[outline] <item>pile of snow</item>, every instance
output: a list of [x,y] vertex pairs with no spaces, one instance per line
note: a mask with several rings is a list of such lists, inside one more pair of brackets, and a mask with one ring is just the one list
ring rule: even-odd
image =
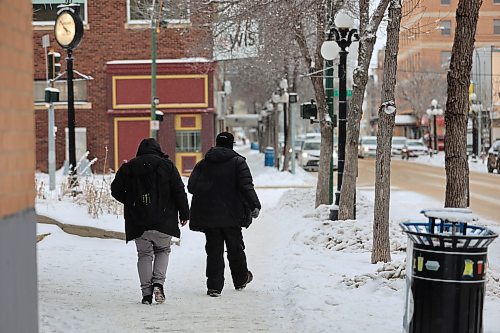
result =
[[[440,152],[432,156],[428,155],[423,156],[419,156],[415,158],[411,158],[409,161],[423,164],[437,166],[445,168],[445,152]],[[469,165],[469,170],[477,172],[488,172],[487,167],[487,160],[485,159],[474,160],[471,158],[468,159]]]
[[[373,210],[373,204],[364,196],[362,192],[358,192],[357,197],[357,220],[347,220],[333,221],[329,220],[329,213],[330,207],[325,205],[319,206],[313,213],[304,215],[304,217],[311,220],[311,229],[306,231],[302,231],[300,236],[298,235],[294,238],[300,238],[307,245],[312,248],[323,248],[328,250],[356,252],[371,252],[372,248],[373,220],[373,214],[369,215]],[[405,251],[407,240],[397,222],[391,221],[390,226],[390,231],[391,251]]]
[[406,276],[406,260],[401,261],[396,261],[385,263],[380,267],[379,267],[375,273],[368,273],[360,275],[355,276],[350,278],[344,278],[342,281],[347,287],[352,288],[358,288],[364,285],[369,281],[375,281],[384,286],[398,291],[401,287],[401,283],[395,283],[394,279],[395,280],[404,279]]

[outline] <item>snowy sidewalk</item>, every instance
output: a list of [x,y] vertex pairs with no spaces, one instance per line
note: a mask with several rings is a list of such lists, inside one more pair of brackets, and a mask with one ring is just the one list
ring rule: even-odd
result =
[[[400,276],[406,245],[406,237],[398,227],[398,222],[422,220],[418,208],[440,205],[430,198],[403,191],[396,191],[391,194],[391,264],[370,265],[371,227],[373,216],[373,190],[362,190],[358,198],[358,221],[327,221],[328,207],[314,208],[314,188],[304,188],[315,180],[301,170],[294,176],[263,167],[263,155],[245,150],[263,206],[260,216],[244,234],[249,267],[256,278],[245,290],[238,292],[233,289],[227,264],[225,288],[220,298],[206,297],[204,235],[183,228],[180,246],[173,247],[167,274],[166,289],[167,301],[164,305],[142,306],[136,266],[135,244],[116,240],[85,238],[65,234],[56,226],[38,224],[38,233],[51,232],[38,246],[40,332],[267,332],[400,333],[402,328],[405,282]],[[93,226],[119,231],[123,226],[123,219],[109,215],[90,221],[83,208],[67,202],[38,202],[37,208],[62,222]],[[500,240],[490,246],[490,266],[484,314],[485,333],[500,333]],[[287,191],[286,186],[296,187]]]

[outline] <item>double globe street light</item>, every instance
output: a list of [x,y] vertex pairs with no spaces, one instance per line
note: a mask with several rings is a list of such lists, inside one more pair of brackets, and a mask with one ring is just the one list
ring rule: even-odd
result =
[[[345,150],[347,126],[347,85],[346,70],[348,49],[352,42],[360,41],[357,29],[352,27],[352,19],[346,14],[341,12],[336,15],[334,23],[330,23],[327,36],[327,40],[322,44],[321,51],[322,57],[329,63],[339,55],[338,75],[339,79],[339,126],[338,155],[337,190],[335,193],[335,203],[330,212],[330,220],[338,220],[338,214],[341,188],[342,184],[345,160]],[[326,86],[333,87],[333,70],[330,76],[327,71]]]
[[438,149],[437,127],[437,123],[436,119],[438,115],[442,115],[443,114],[443,110],[438,104],[437,99],[432,99],[430,108],[426,110],[427,115],[429,116],[433,116],[433,139],[432,141],[434,146],[433,148],[435,153],[437,154],[439,150]]

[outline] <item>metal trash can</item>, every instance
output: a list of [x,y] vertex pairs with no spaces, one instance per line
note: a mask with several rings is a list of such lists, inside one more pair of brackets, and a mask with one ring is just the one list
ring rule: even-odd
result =
[[403,230],[408,236],[406,279],[407,284],[404,326],[406,333],[483,333],[483,322],[482,318],[485,289],[485,275],[487,264],[487,248],[498,235],[486,228],[468,225],[472,222],[477,220],[469,209],[451,208],[420,211],[428,218],[428,222],[413,222],[399,223]]
[[264,150],[265,157],[264,166],[274,167],[275,152],[273,147],[266,147],[265,152]]
[[259,143],[257,142],[251,142],[250,147],[251,150],[259,150]]

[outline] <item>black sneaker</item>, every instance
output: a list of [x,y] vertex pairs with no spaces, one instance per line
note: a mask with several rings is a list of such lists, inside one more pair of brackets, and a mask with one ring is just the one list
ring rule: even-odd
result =
[[253,280],[253,275],[249,270],[247,273],[247,279],[245,283],[239,286],[235,286],[235,289],[238,290],[243,290],[247,285],[249,283]]
[[159,284],[160,283],[157,283],[153,284],[153,293],[155,297],[155,301],[158,303],[164,303],[166,298],[164,292],[163,285]]
[[215,297],[220,297],[221,295],[221,291],[213,289],[208,289],[207,294],[208,296]]
[[150,305],[152,304],[152,295],[146,295],[148,296],[143,296],[141,303],[143,304]]

